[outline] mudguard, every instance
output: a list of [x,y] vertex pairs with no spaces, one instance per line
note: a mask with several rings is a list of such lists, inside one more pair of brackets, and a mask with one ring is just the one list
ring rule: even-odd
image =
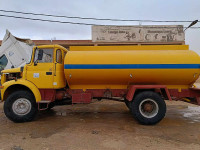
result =
[[4,83],[1,87],[1,95],[2,101],[6,100],[4,99],[4,95],[6,91],[6,89],[7,91],[9,87],[16,85],[22,85],[26,87],[34,94],[36,101],[37,102],[41,101],[41,95],[39,89],[31,82],[26,80],[20,79],[16,80],[16,81],[14,80],[8,81]]

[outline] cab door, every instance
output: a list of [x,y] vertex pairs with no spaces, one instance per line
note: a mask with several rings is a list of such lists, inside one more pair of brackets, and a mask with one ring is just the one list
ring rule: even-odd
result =
[[64,59],[66,52],[65,52],[61,49],[57,48],[56,50],[55,48],[54,55],[55,60],[54,65],[54,76],[53,83],[54,89],[58,89],[63,88],[66,86],[66,80],[64,74]]
[[34,59],[32,64],[27,66],[27,80],[28,80],[35,84],[38,88],[43,89],[52,89],[54,88],[53,84],[54,70],[54,49],[52,48],[44,49],[36,49],[35,52]]

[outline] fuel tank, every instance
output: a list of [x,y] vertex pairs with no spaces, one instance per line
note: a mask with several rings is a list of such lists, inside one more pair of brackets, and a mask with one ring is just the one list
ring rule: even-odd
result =
[[134,84],[137,85],[166,85],[169,89],[180,88],[189,88],[198,78],[200,74],[200,58],[198,54],[188,49],[188,46],[182,45],[167,46],[161,45],[163,46],[129,46],[129,48],[121,46],[120,48],[115,46],[109,46],[103,47],[99,46],[87,47],[83,47],[83,50],[81,52],[81,47],[75,48],[73,46],[73,50],[68,52],[65,57],[64,64],[64,68],[65,76],[67,80],[68,84],[71,89],[126,89],[128,85]]

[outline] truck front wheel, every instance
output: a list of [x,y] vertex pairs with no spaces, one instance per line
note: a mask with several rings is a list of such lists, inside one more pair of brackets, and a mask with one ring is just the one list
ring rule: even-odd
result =
[[4,104],[4,112],[7,117],[8,118],[14,122],[25,122],[32,121],[35,117],[38,111],[36,101],[35,103],[35,99],[33,95],[33,94],[27,91],[17,91],[9,95]]
[[150,91],[144,91],[146,92],[142,92],[135,96],[135,97],[132,102],[132,109],[131,109],[133,117],[140,123],[142,124],[149,125],[155,124],[162,120],[164,118],[166,111],[166,106],[165,102],[160,95],[154,92]]

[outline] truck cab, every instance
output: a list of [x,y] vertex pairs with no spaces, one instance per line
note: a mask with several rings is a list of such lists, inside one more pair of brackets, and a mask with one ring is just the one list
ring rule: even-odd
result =
[[26,80],[33,83],[40,89],[56,89],[60,88],[65,87],[66,83],[66,81],[64,77],[64,56],[66,55],[67,51],[68,50],[63,47],[58,45],[47,45],[43,46],[38,46],[33,48],[33,53],[31,59],[31,61],[24,66],[24,67],[11,69],[3,70],[2,73],[2,77],[1,84],[3,85],[4,83],[14,79]]
[[26,80],[27,80],[33,83],[40,89],[57,89],[64,88],[66,85],[66,81],[64,75],[64,56],[66,55],[67,51],[65,48],[57,45],[52,46],[50,45],[46,46],[42,46],[36,47],[34,49],[34,54],[33,54],[31,63],[26,65]]
[[64,76],[64,58],[68,50],[61,46],[57,45],[46,45],[44,46],[40,46],[34,47],[30,63],[26,64],[24,67],[5,70],[1,72],[2,77],[1,82],[2,86],[1,87],[1,95],[2,101],[5,101],[4,109],[6,116],[15,122],[20,122],[29,121],[33,119],[36,114],[35,112],[39,109],[37,103],[45,101],[48,105],[48,100],[55,99],[54,95],[55,89],[60,89],[66,87],[66,80]]

